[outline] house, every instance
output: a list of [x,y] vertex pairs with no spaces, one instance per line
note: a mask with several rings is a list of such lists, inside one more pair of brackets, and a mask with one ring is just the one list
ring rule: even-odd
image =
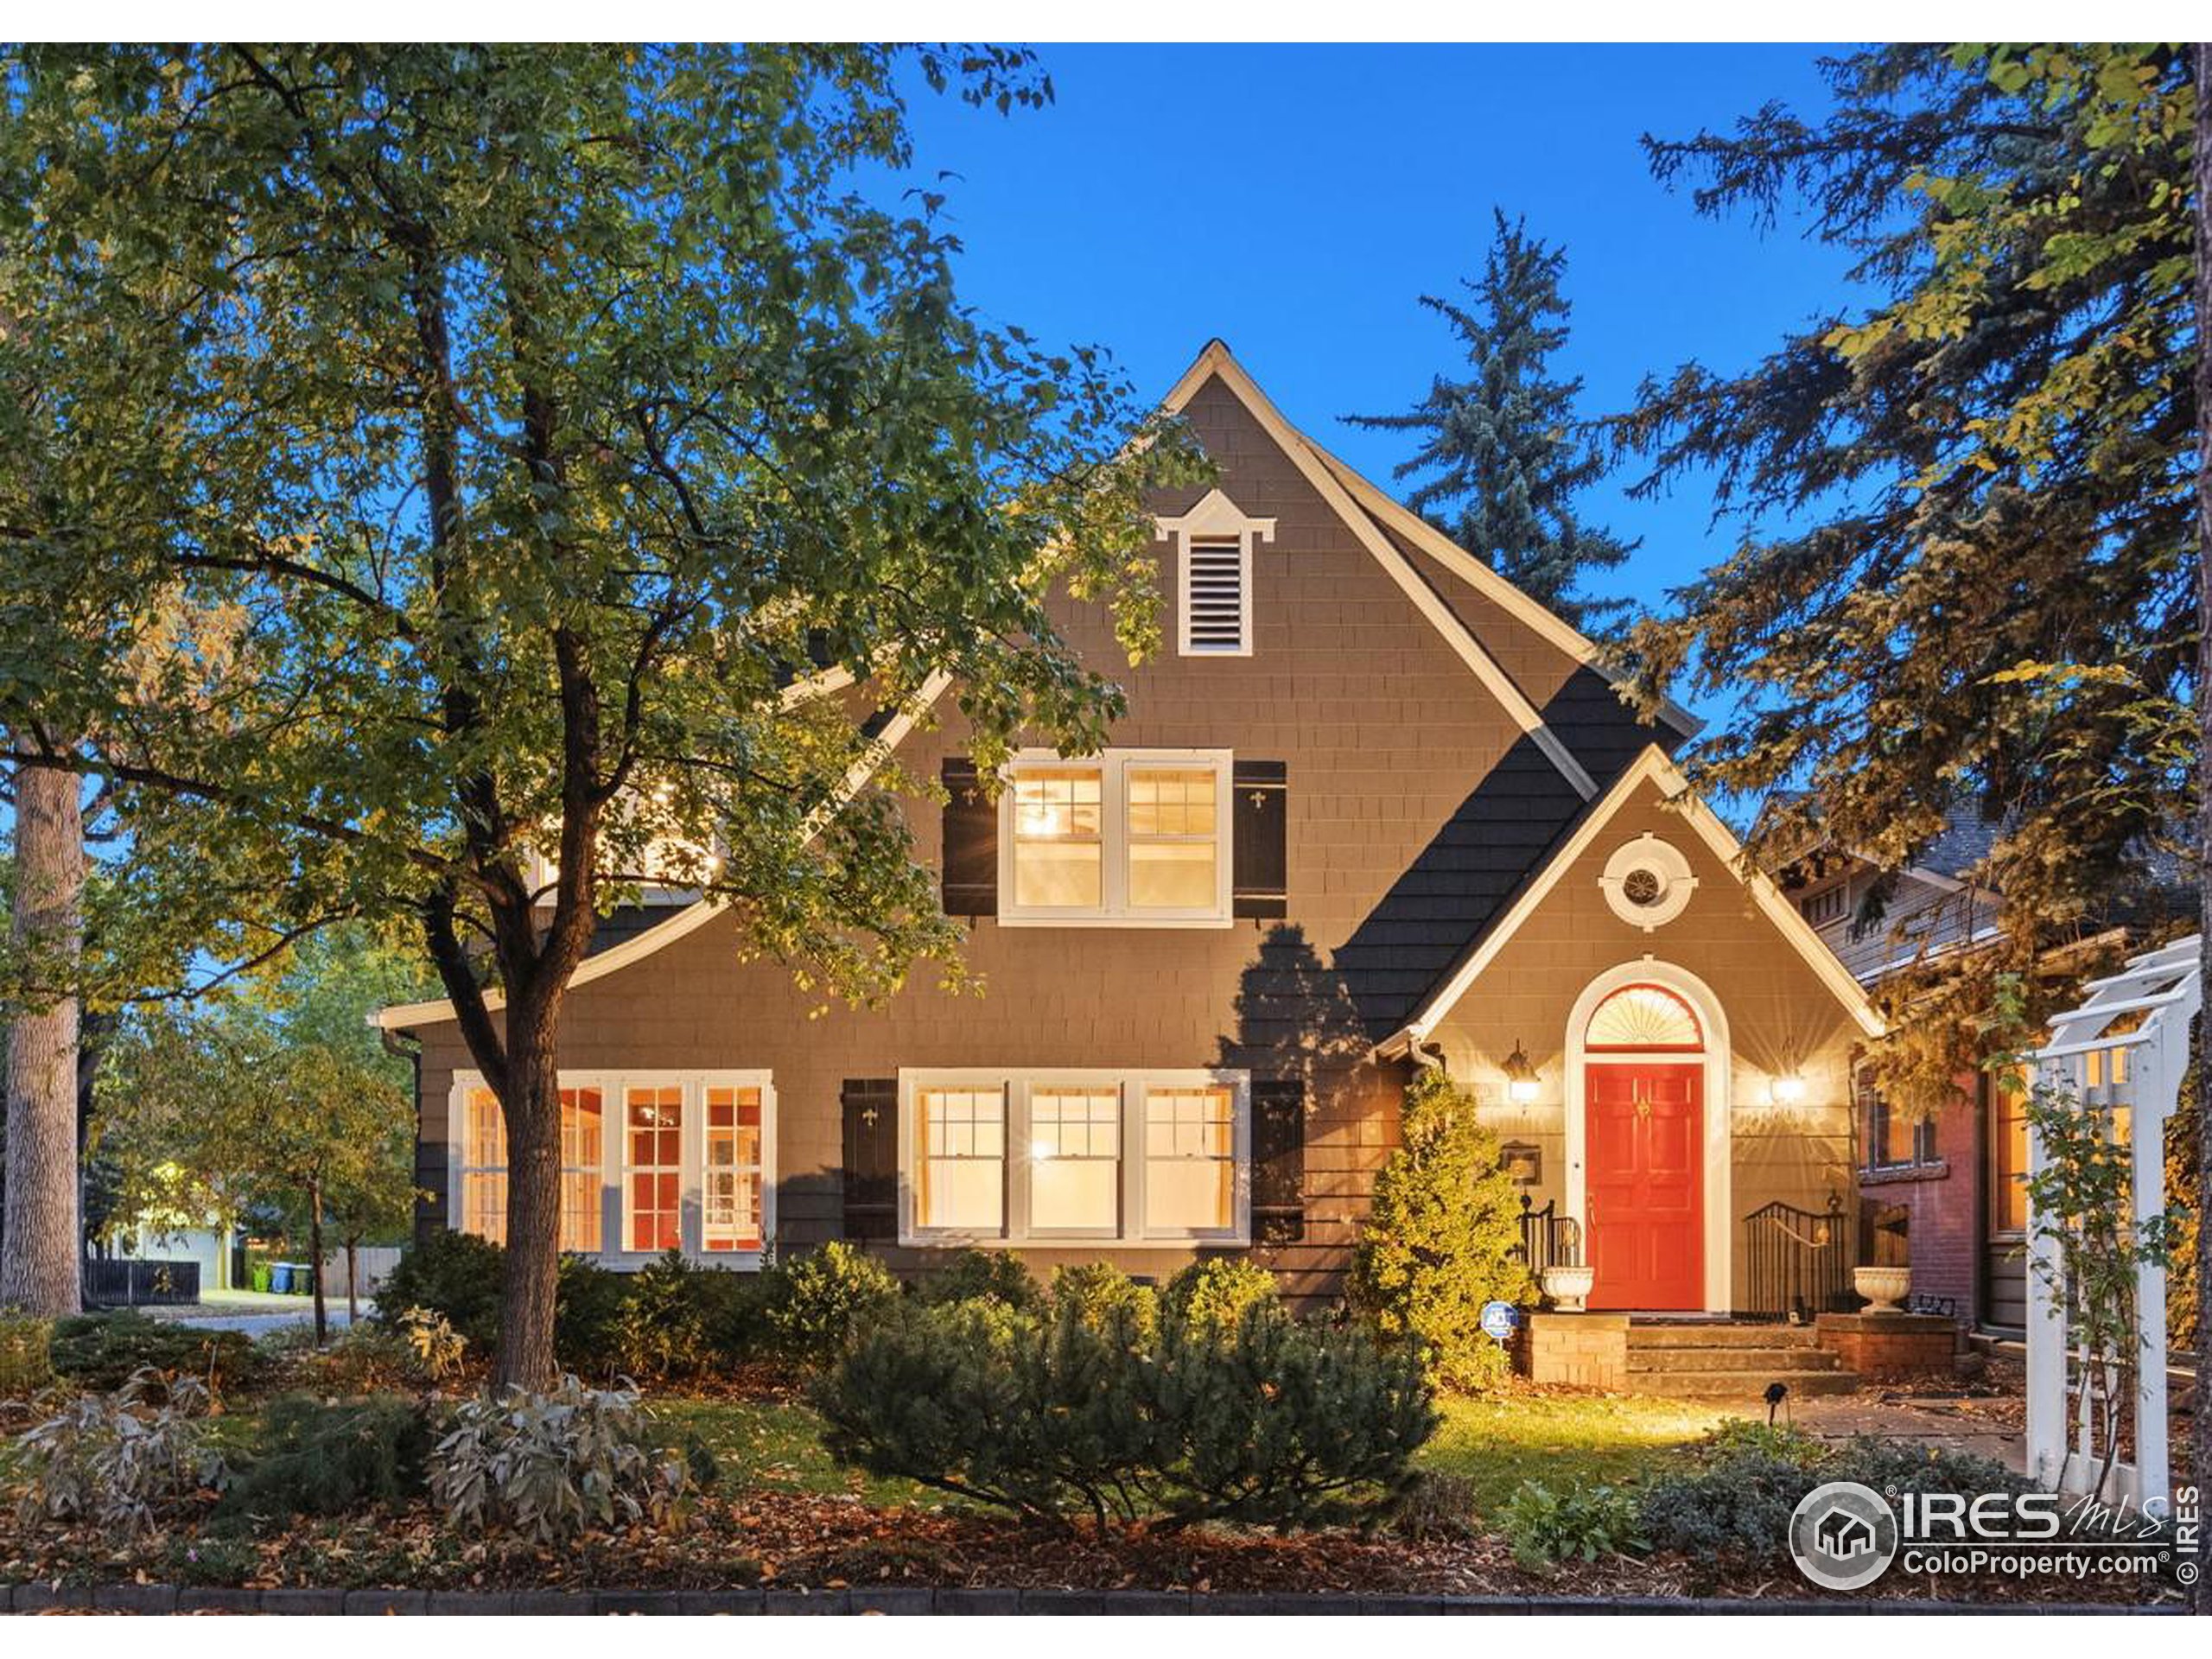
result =
[[[2024,1096],[1977,1071],[1957,1077],[1960,1103],[1930,1114],[1884,1098],[1863,1074],[1854,1090],[1862,1219],[1870,1234],[1864,1254],[1869,1261],[1911,1266],[1915,1304],[1986,1330],[2017,1334],[2026,1319],[2027,1135]],[[1838,958],[1872,995],[1925,989],[1933,976],[1964,971],[2000,939],[2004,898],[1987,880],[1985,867],[2001,826],[1963,804],[1910,865],[1887,871],[1863,855],[1822,840],[1795,854],[1776,873],[1778,882]],[[2051,933],[2042,944],[2038,972],[2067,980],[2119,955],[2131,937],[2189,913],[2194,898],[2171,858],[2152,857],[2148,880],[2111,911]]]
[[1838,1509],[1831,1510],[1819,1523],[1815,1532],[1819,1545],[1829,1556],[1840,1561],[1848,1561],[1876,1548],[1875,1530],[1869,1522],[1846,1510]]
[[[1022,752],[996,791],[975,777],[953,699],[884,732],[906,772],[943,779],[950,800],[905,804],[986,989],[958,997],[917,982],[881,1007],[823,1014],[773,963],[741,961],[734,919],[709,902],[622,918],[577,973],[561,1032],[566,1247],[630,1267],[669,1247],[735,1268],[843,1236],[913,1272],[967,1243],[1013,1249],[1035,1268],[1103,1258],[1156,1278],[1202,1253],[1249,1252],[1301,1299],[1336,1294],[1414,1069],[1439,1064],[1477,1089],[1535,1204],[1586,1223],[1598,1307],[1727,1312],[1750,1305],[1743,1218],[1770,1203],[1816,1208],[1847,1179],[1851,1052],[1879,1026],[1861,988],[1771,880],[1739,871],[1736,838],[1687,788],[1670,756],[1694,728],[1679,710],[1641,725],[1598,666],[1592,645],[1292,427],[1218,341],[1203,351],[1169,397],[1217,466],[1214,483],[1156,499],[1165,648],[1122,675],[1129,709],[1099,756]],[[445,1003],[387,1008],[380,1023],[420,1045],[422,1225],[502,1231],[505,1151],[499,1118]],[[1122,664],[1105,618],[1071,606],[1065,626],[1092,662]]]

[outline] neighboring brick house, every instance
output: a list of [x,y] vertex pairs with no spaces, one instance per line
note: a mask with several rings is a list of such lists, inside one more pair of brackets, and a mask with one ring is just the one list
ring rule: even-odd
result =
[[[1599,1306],[1727,1311],[1745,1306],[1741,1218],[1775,1199],[1813,1208],[1847,1178],[1850,1054],[1879,1025],[1858,986],[1770,880],[1739,876],[1734,837],[1687,789],[1668,756],[1693,728],[1678,712],[1642,726],[1614,693],[1589,642],[1289,426],[1217,341],[1170,395],[1217,468],[1214,485],[1157,499],[1166,647],[1125,667],[1104,616],[1071,605],[1064,623],[1090,661],[1116,666],[1129,705],[1100,757],[1023,752],[998,791],[978,786],[952,699],[882,734],[908,774],[943,779],[950,804],[906,803],[919,855],[939,871],[947,912],[972,919],[967,957],[984,993],[959,998],[918,982],[880,1007],[823,1014],[774,963],[741,960],[734,918],[707,903],[638,921],[579,969],[562,1028],[567,1246],[627,1267],[670,1245],[736,1268],[840,1236],[862,1240],[906,1271],[971,1242],[1016,1249],[1036,1268],[1104,1257],[1157,1277],[1200,1253],[1248,1250],[1303,1298],[1336,1294],[1414,1067],[1440,1063],[1478,1090],[1533,1199],[1587,1223]],[[504,1137],[447,1005],[388,1008],[380,1022],[420,1043],[422,1224],[502,1231]]]

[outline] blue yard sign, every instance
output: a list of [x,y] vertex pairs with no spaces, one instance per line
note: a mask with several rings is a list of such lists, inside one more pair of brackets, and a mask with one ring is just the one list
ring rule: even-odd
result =
[[1508,1340],[1520,1322],[1520,1313],[1514,1304],[1503,1300],[1491,1300],[1484,1305],[1479,1324],[1485,1333],[1501,1343]]

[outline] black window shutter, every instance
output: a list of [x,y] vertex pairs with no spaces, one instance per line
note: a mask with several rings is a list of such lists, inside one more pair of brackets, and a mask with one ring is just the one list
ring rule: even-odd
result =
[[947,914],[968,916],[996,915],[998,804],[982,788],[974,762],[965,759],[948,759],[943,763],[942,779],[949,796],[943,814],[942,881],[943,906]]
[[843,1133],[843,1237],[853,1240],[890,1240],[897,1237],[898,1129],[898,1085],[895,1079],[846,1079],[842,1089]]
[[1287,767],[1284,762],[1237,760],[1234,763],[1232,913],[1236,918],[1277,918],[1287,917]]
[[1251,1084],[1253,1115],[1252,1229],[1255,1243],[1278,1243],[1300,1241],[1306,1230],[1303,1202],[1305,1090],[1300,1080],[1257,1080]]

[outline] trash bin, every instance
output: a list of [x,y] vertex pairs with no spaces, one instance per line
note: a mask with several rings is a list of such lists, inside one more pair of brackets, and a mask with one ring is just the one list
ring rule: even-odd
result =
[[276,1294],[288,1294],[291,1293],[294,1270],[290,1263],[272,1263],[269,1270],[270,1276],[270,1289]]

